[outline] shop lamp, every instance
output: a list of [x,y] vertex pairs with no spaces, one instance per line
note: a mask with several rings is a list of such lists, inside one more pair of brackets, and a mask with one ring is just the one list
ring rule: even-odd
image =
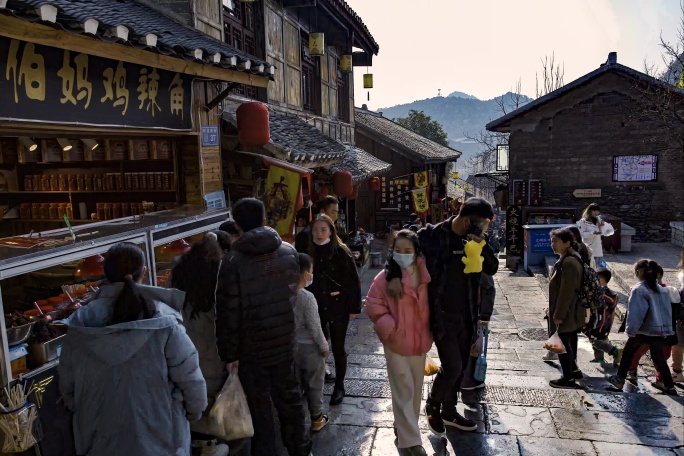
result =
[[99,148],[99,144],[96,140],[92,139],[83,139],[82,142],[91,150],[95,150],[98,146]]
[[345,54],[340,56],[339,63],[340,70],[344,73],[351,73],[352,71],[352,55],[348,54]]
[[71,150],[73,146],[71,144],[66,138],[57,138],[58,143],[59,143],[62,148],[63,151],[67,151]]
[[19,137],[19,141],[24,147],[30,151],[34,151],[38,148],[38,144],[31,139],[27,137]]
[[325,47],[324,46],[325,39],[324,38],[324,33],[315,32],[309,34],[309,50],[311,56],[323,56]]

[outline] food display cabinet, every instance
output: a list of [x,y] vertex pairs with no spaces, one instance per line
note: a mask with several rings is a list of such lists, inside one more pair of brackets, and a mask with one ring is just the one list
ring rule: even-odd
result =
[[55,320],[59,319],[63,308],[79,298],[86,302],[104,279],[103,256],[111,246],[121,242],[131,242],[139,246],[146,256],[147,273],[144,283],[164,286],[172,261],[206,232],[216,228],[227,219],[228,211],[185,206],[180,208],[140,216],[83,225],[71,229],[61,229],[10,238],[0,239],[0,309],[5,318],[0,318],[0,376],[2,387],[19,382],[39,385],[38,391],[28,399],[37,406],[41,438],[36,453],[45,456],[65,456],[73,454],[73,437],[71,425],[71,413],[58,401],[60,397],[57,373],[63,333],[57,330],[58,325],[46,325],[43,319],[30,318],[39,312],[53,315]]

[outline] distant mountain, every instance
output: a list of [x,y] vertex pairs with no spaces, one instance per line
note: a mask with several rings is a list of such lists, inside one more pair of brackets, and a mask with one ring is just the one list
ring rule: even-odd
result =
[[467,94],[463,92],[455,91],[448,95],[448,97],[456,98],[473,99],[477,100],[478,98],[474,96]]
[[[423,112],[441,124],[449,136],[450,146],[462,152],[463,156],[459,159],[458,168],[462,169],[466,161],[480,151],[480,146],[474,141],[470,140],[465,136],[477,137],[481,131],[485,131],[485,125],[491,121],[502,116],[498,101],[502,97],[497,97],[490,100],[481,100],[461,92],[454,92],[447,97],[435,97],[378,110],[386,117],[391,119],[395,118],[406,117],[411,109]],[[509,92],[502,95],[507,112],[513,111],[516,94]],[[521,105],[532,101],[532,99],[520,94],[520,101]]]

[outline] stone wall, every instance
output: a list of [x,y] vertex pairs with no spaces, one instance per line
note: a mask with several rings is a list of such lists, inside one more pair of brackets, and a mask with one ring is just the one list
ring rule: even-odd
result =
[[[670,240],[670,221],[684,220],[684,160],[663,141],[664,136],[656,123],[648,120],[634,120],[633,114],[638,107],[630,95],[631,84],[613,76],[611,81],[604,81],[593,88],[589,87],[577,89],[565,100],[553,101],[532,114],[523,116],[517,124],[512,121],[510,142],[510,179],[543,179],[543,197],[541,206],[578,208],[578,213],[591,202],[600,203],[604,212],[618,217],[637,230],[635,241],[646,242],[664,242]],[[658,154],[658,180],[654,182],[613,182],[613,156],[618,155],[635,155]],[[575,198],[572,193],[576,189],[601,189],[603,195],[597,199]]]

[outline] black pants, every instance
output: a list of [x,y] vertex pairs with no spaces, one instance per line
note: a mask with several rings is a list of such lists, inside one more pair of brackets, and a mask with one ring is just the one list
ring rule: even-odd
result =
[[345,347],[346,336],[349,323],[349,318],[326,318],[321,314],[321,323],[325,337],[331,341],[331,349],[335,363],[335,374],[336,376],[335,387],[339,389],[344,387],[344,380],[346,375],[347,365],[347,355]]
[[670,370],[666,360],[663,354],[663,347],[665,344],[665,337],[647,336],[639,334],[629,338],[624,348],[623,354],[617,374],[620,379],[625,379],[634,357],[639,349],[643,345],[649,345],[652,360],[656,369],[660,375],[664,385],[667,388],[673,388],[674,384]]
[[264,366],[258,363],[245,360],[240,362],[238,372],[249,406],[254,428],[254,434],[251,444],[251,456],[272,456],[277,454],[275,444],[275,427],[271,405],[272,400],[278,413],[282,440],[290,456],[307,456],[311,453],[312,443],[310,437],[310,429],[306,422],[307,409],[300,387],[296,379],[293,358],[272,366]]
[[579,369],[576,363],[578,344],[578,331],[566,333],[559,333],[559,336],[565,347],[566,353],[558,355],[562,370],[564,380],[572,380],[574,371]]
[[440,339],[435,341],[441,363],[441,367],[435,378],[429,398],[430,402],[435,405],[441,404],[443,415],[452,417],[456,411],[456,407],[463,377],[467,367],[474,332],[473,325],[466,318],[446,315],[444,319],[444,336]]

